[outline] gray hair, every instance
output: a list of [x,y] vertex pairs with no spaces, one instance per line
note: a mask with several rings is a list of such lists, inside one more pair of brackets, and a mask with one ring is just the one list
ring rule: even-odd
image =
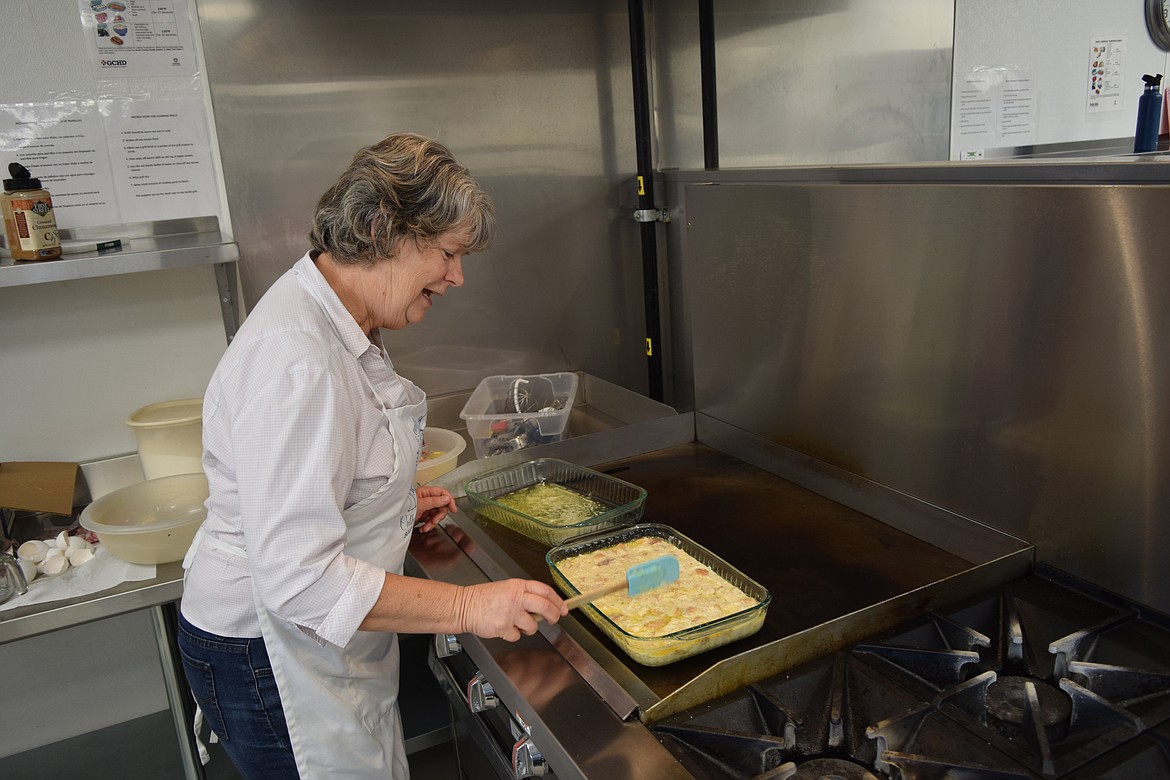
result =
[[478,183],[442,143],[414,133],[399,133],[358,151],[338,180],[318,201],[309,238],[314,251],[329,253],[337,262],[370,265],[379,257],[392,257],[399,241],[410,238],[426,246],[448,231],[462,234],[466,253],[486,249],[495,234],[495,215],[491,200]]

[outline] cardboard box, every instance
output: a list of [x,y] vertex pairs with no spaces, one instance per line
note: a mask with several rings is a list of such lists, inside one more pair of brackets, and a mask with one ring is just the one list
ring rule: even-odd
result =
[[75,489],[79,465],[72,462],[0,462],[0,508],[65,515],[73,515]]

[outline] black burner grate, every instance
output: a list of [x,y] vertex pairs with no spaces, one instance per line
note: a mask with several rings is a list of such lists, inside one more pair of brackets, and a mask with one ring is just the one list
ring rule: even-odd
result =
[[1170,778],[1170,630],[1131,607],[1093,598],[1038,575],[1007,584],[992,594],[923,619],[654,725],[656,735],[697,778],[892,778],[896,780],[1123,777],[1122,768],[1150,767],[1131,777]]
[[[904,766],[925,766],[933,760],[938,766],[965,767],[968,773],[948,776],[976,780],[1024,777],[1003,754],[992,749],[943,714],[925,704],[854,655],[842,652],[776,677],[655,725],[652,729],[697,779],[745,778],[770,779],[838,777],[845,780],[889,777],[891,757]],[[883,748],[898,752],[898,756],[879,756]],[[885,731],[875,732],[873,727],[885,724]]]

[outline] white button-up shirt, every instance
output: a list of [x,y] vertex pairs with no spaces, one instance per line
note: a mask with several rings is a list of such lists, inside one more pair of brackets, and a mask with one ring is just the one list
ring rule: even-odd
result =
[[[181,610],[186,619],[203,630],[228,637],[260,637],[252,588],[265,607],[336,645],[344,646],[377,600],[384,581],[384,570],[346,555],[343,510],[375,492],[393,472],[395,453],[383,412],[366,383],[371,383],[397,403],[406,395],[377,335],[368,338],[342,304],[307,254],[271,286],[239,330],[210,379],[203,406],[203,464],[210,486],[209,512],[202,529],[207,538],[187,571]],[[230,550],[246,550],[245,558]]]

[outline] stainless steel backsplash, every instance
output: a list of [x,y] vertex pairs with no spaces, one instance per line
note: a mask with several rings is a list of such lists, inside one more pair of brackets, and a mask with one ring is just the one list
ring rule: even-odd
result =
[[383,334],[398,369],[432,394],[468,390],[486,375],[580,370],[635,389],[646,387],[641,269],[633,176],[635,164],[628,26],[625,2],[516,2],[487,4],[458,0],[411,4],[364,0],[324,5],[303,0],[201,0],[200,23],[233,226],[241,250],[244,299],[251,305],[307,248],[309,224],[316,201],[360,148],[396,131],[416,131],[442,140],[485,186],[495,201],[500,228],[495,245],[465,262],[466,285],[438,302],[423,325]]
[[[1158,551],[1167,548],[1170,501],[1157,475],[1167,467],[1167,275],[1161,221],[1168,209],[1166,187],[1026,177],[1017,165],[977,175],[977,169],[932,164],[916,169],[814,168],[767,172],[663,173],[662,205],[677,209],[660,245],[670,403],[682,410],[695,409],[770,441],[1037,543],[1042,559],[1169,611],[1170,570],[1159,570]],[[500,207],[501,235],[493,249],[467,263],[467,284],[434,309],[425,325],[387,336],[397,366],[432,394],[468,390],[487,374],[575,370],[645,393],[643,299],[634,189],[634,146],[627,3],[442,0],[420,6],[364,0],[324,7],[304,0],[199,0],[200,25],[246,302],[252,303],[304,250],[311,208],[357,147],[398,129],[442,137],[486,184]],[[860,0],[778,3],[755,0],[716,8],[723,167],[887,163],[944,159],[948,153],[954,3],[944,0],[908,4]],[[660,169],[692,169],[702,165],[697,13],[694,3],[650,2],[655,156]]]
[[1032,542],[1041,561],[1170,612],[1170,568],[1163,563],[1170,535],[1170,277],[1164,226],[1170,207],[1170,184],[1127,180],[1134,165],[998,169],[996,182],[980,180],[991,170],[942,165],[913,169],[862,169],[807,173],[781,172],[711,177],[714,184],[680,184],[687,227],[681,272],[691,331],[696,410],[778,445]]
[[[244,300],[251,305],[304,250],[312,207],[358,147],[398,129],[438,136],[486,184],[499,209],[501,231],[495,246],[466,265],[467,285],[432,310],[425,326],[387,335],[398,368],[433,394],[467,390],[488,374],[577,369],[645,393],[647,385],[640,248],[636,221],[635,150],[628,4],[622,0],[501,1],[443,0],[417,4],[362,0],[327,5],[306,0],[199,0],[197,5],[233,229],[240,247]],[[782,3],[746,0],[717,8],[721,125],[724,166],[942,159],[947,152],[953,2],[928,0],[907,6],[882,0]],[[659,168],[687,168],[703,164],[696,4],[647,1],[655,157]]]

